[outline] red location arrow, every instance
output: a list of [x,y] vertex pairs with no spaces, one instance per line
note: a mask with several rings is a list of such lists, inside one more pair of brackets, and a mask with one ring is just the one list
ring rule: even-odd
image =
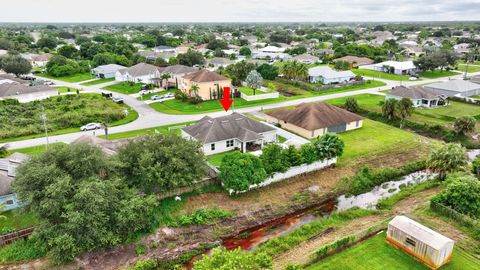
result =
[[225,111],[228,111],[233,102],[234,101],[230,99],[230,87],[224,87],[224,92],[223,97],[220,101]]

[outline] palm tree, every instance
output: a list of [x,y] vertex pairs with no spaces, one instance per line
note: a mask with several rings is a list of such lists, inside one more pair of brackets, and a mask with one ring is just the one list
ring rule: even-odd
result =
[[427,168],[433,171],[438,173],[441,180],[445,180],[447,173],[457,171],[464,170],[468,163],[467,156],[465,148],[458,144],[453,143],[449,143],[442,146],[433,150],[429,155],[426,162]]
[[404,121],[406,118],[411,116],[414,110],[413,104],[411,100],[407,98],[403,98],[398,102],[396,108],[397,106],[398,113],[401,119],[400,128],[403,128],[404,122]]
[[389,120],[391,120],[396,117],[396,105],[398,101],[395,99],[391,98],[384,101],[382,108],[382,112],[383,116],[387,118]]
[[189,90],[189,95],[192,96],[198,96],[198,94],[199,86],[196,84],[192,84],[191,88]]
[[168,79],[172,78],[171,77],[170,74],[166,73],[163,73],[161,76],[162,83],[165,80],[167,91],[169,88]]

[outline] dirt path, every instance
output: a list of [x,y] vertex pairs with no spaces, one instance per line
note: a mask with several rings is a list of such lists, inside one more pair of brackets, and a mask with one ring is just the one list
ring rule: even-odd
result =
[[274,258],[274,265],[273,269],[283,270],[288,264],[293,263],[302,264],[307,263],[310,258],[310,255],[314,253],[319,247],[332,242],[343,237],[365,229],[380,221],[385,219],[386,215],[372,215],[360,218],[351,221],[341,227],[336,229],[332,232],[310,241],[304,242],[295,248],[281,254]]

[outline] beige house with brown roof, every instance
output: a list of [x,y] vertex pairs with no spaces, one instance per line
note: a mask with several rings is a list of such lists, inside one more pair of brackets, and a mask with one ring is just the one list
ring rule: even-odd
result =
[[[222,89],[225,87],[232,87],[231,79],[214,72],[210,71],[204,69],[193,73],[188,74],[183,76],[181,85],[180,86],[182,91],[187,94],[191,95],[195,95],[202,98],[204,100],[209,100],[213,99],[217,95],[217,91],[223,91]],[[198,91],[195,93],[190,93],[193,85],[198,86]]]
[[306,138],[311,139],[321,136],[327,133],[339,133],[359,128],[363,126],[363,117],[329,104],[320,102],[318,103],[303,103],[297,106],[293,109],[277,109],[266,113],[266,121],[279,124],[283,128],[289,130]]
[[348,56],[343,56],[345,57],[338,58],[334,60],[334,62],[339,61],[345,61],[349,63],[352,67],[356,67],[364,65],[370,65],[374,63],[374,60],[371,59],[366,57]]

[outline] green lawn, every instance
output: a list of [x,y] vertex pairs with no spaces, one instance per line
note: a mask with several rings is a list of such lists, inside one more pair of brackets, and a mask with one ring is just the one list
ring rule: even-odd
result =
[[406,75],[401,75],[393,74],[382,72],[372,70],[360,69],[352,69],[351,71],[355,74],[357,75],[382,79],[388,80],[403,81],[407,81],[410,77]]
[[392,151],[398,151],[398,147],[401,146],[401,149],[407,151],[419,147],[422,143],[422,139],[419,135],[378,122],[368,119],[364,119],[363,127],[353,130],[338,134],[339,138],[343,140],[345,144],[344,154],[339,158],[338,163],[341,166],[349,161],[365,157],[369,157],[379,155],[383,155]]
[[[474,116],[480,115],[480,106],[453,101],[450,101],[450,105],[434,108],[416,108],[412,116],[408,118],[409,120],[422,123],[437,124],[452,124],[456,118],[467,115]],[[381,112],[381,107],[380,102],[385,101],[385,96],[370,94],[363,94],[359,95],[353,96],[357,101],[360,107],[367,110],[377,112]],[[346,97],[342,98],[327,100],[326,102],[339,106],[345,104]]]
[[[287,89],[297,95],[287,97],[282,95],[278,98],[250,101],[239,98],[235,98],[232,108],[239,108],[264,105],[268,104],[284,102],[285,101],[308,97],[326,95],[334,93],[348,92],[353,91],[370,88],[379,87],[386,85],[382,82],[378,81],[367,81],[367,83],[360,85],[349,86],[330,89],[316,92],[303,90],[298,87],[276,82],[270,82],[278,89]],[[153,103],[149,106],[160,112],[170,114],[195,114],[218,111],[223,110],[223,108],[218,100],[213,100],[202,102],[198,104],[192,104],[178,100],[169,100],[163,102]]]
[[120,82],[122,83],[115,84],[108,86],[104,87],[103,89],[107,90],[124,94],[134,94],[139,92],[142,85],[144,85],[144,83],[138,83],[132,84],[129,82]]
[[[480,65],[480,61],[476,61],[472,64],[476,65]],[[465,64],[465,61],[463,60],[459,60],[458,63],[463,64]]]
[[225,152],[216,154],[210,155],[207,156],[207,161],[218,168],[221,164],[222,160],[224,156],[231,153],[236,150],[232,150],[232,151]]
[[[175,134],[180,135],[180,128],[194,123],[196,122],[194,121],[190,122],[187,122],[168,125],[155,127],[151,128],[136,130],[129,131],[125,132],[110,134],[108,137],[109,140],[114,140],[134,137],[147,134],[153,134],[156,132],[163,134],[173,133]],[[102,138],[105,138],[104,134],[103,135],[98,137]]]
[[[480,66],[474,66],[470,65],[468,66],[468,70],[467,72],[471,73],[475,72],[479,72],[480,70]],[[463,72],[465,72],[467,69],[467,65],[458,65],[458,66],[457,70]]]
[[[42,154],[46,149],[46,145],[40,145],[36,146],[24,148],[16,149],[9,150],[9,153],[12,154],[16,152],[22,153],[33,156],[36,155]],[[50,146],[58,144],[64,144],[60,142],[56,142],[58,143],[51,143]]]
[[89,80],[95,78],[95,76],[89,73],[84,73],[76,74],[68,76],[59,77],[55,77],[45,73],[40,73],[35,75],[44,78],[58,80],[66,82],[73,83]]
[[83,83],[80,84],[82,85],[87,86],[98,85],[96,84],[101,84],[109,82],[115,81],[115,78],[108,78],[104,79],[99,79]]
[[6,217],[6,219],[2,219],[0,223],[0,234],[11,232],[21,229],[25,228],[30,227],[38,223],[38,218],[33,214],[28,212],[24,212],[19,209],[14,209],[0,214]]
[[419,72],[419,74],[420,76],[425,78],[432,79],[444,77],[454,76],[460,74],[458,72],[450,71],[443,71],[443,72],[440,70],[433,70],[435,71],[431,71]]
[[80,90],[80,89],[73,88],[64,86],[57,86],[53,88],[56,88],[58,91],[58,93],[66,93],[71,92],[76,93],[77,90],[81,91]]
[[[311,266],[306,269],[313,270],[325,269],[332,270],[388,270],[392,269],[399,270],[426,270],[430,269],[417,261],[412,257],[401,251],[391,246],[385,242],[386,233],[381,233],[340,253],[327,258]],[[441,268],[443,270],[472,270],[479,269],[480,261],[464,251],[460,249],[454,249],[451,262]]]

